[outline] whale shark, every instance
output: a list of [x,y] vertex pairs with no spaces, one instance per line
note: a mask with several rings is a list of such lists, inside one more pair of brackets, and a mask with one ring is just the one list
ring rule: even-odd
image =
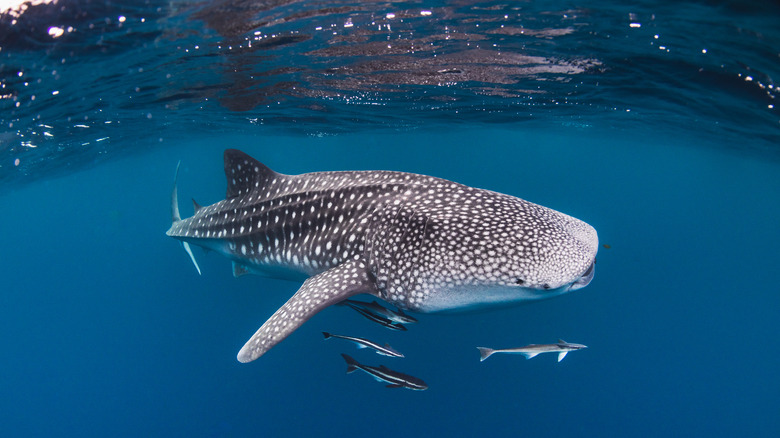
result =
[[359,294],[370,294],[403,310],[422,313],[460,311],[507,305],[553,297],[585,287],[593,278],[598,239],[595,229],[587,223],[558,211],[511,196],[430,176],[392,171],[333,171],[288,175],[276,172],[238,149],[224,150],[224,168],[227,181],[226,199],[209,206],[195,205],[194,215],[185,219],[180,218],[175,178],[171,202],[173,224],[166,234],[180,241],[200,272],[189,245],[196,245],[223,255],[232,261],[234,276],[253,274],[304,281],[298,291],[257,330],[236,355],[239,362],[250,362],[262,356],[322,309]]

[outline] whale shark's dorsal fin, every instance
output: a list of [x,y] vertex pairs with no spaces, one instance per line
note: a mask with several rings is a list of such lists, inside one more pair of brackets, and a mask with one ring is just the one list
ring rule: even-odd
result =
[[378,294],[373,278],[369,273],[366,260],[361,257],[356,258],[307,279],[296,293],[261,326],[259,330],[251,337],[239,352],[237,358],[241,362],[249,362],[258,358],[275,345],[280,342],[318,312],[331,305],[361,293]]
[[196,213],[203,208],[193,197],[192,201],[195,214]]
[[226,199],[230,199],[247,194],[256,188],[264,187],[270,182],[281,176],[260,162],[246,154],[238,150],[232,149],[227,149],[224,153],[224,168],[227,180],[227,188]]

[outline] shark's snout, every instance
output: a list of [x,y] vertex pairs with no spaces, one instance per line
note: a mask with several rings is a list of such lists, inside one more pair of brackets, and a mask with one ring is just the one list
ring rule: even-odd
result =
[[595,258],[583,275],[573,283],[569,286],[569,291],[577,290],[583,288],[589,284],[592,280],[594,276],[595,272]]

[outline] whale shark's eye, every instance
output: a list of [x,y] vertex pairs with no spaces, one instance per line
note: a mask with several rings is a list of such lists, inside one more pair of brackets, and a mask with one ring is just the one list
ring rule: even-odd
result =
[[542,287],[543,289],[547,290],[551,288],[552,287],[548,284],[543,284]]
[[524,284],[524,280],[520,278],[518,278],[515,280],[515,284],[521,285]]

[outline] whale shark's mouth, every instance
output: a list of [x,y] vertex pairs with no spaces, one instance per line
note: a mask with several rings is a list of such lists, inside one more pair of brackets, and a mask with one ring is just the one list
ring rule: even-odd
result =
[[583,288],[589,284],[592,280],[595,272],[595,258],[594,260],[582,276],[569,286],[568,291],[572,291],[577,290]]

